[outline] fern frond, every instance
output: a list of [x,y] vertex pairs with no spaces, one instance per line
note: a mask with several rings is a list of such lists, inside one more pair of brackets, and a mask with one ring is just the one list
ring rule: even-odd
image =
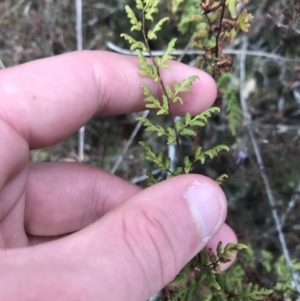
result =
[[135,0],[136,4],[136,8],[140,10],[143,10],[144,8],[143,1],[141,0]]
[[[160,69],[168,69],[170,72],[171,68],[167,63],[166,64],[162,57],[157,56],[156,58],[155,56],[155,60],[157,65]],[[170,59],[174,58],[170,56]]]
[[142,86],[144,93],[145,98],[144,100],[146,103],[146,108],[151,109],[156,109],[158,110],[156,114],[159,115],[166,115],[169,113],[168,104],[167,96],[163,95],[163,99],[161,104],[160,100],[155,97],[154,96],[146,85],[142,85]]
[[216,274],[212,273],[208,273],[208,278],[207,276],[209,283],[210,287],[217,290],[221,290],[221,287],[218,282],[216,278]]
[[192,168],[192,163],[187,155],[186,157],[185,155],[184,160],[184,168],[183,170],[185,174],[191,173],[190,172]]
[[222,250],[222,243],[220,242],[219,244],[220,246],[218,250],[217,251],[217,255],[219,258],[220,262],[224,263],[228,262],[228,259],[230,259],[233,257],[233,253],[237,253],[238,251],[243,249],[247,249],[247,246],[244,244],[238,243],[236,244],[232,243],[228,243],[225,247],[223,251]]
[[192,117],[190,113],[186,113],[184,117],[177,121],[176,120],[175,126],[178,132],[179,132],[184,128],[191,127],[195,127],[199,126],[200,127],[204,127],[208,120],[212,115],[213,113],[221,111],[216,107],[211,107],[203,112],[193,117]]
[[217,184],[221,185],[224,181],[225,180],[229,177],[228,176],[227,174],[223,174],[219,176],[215,181]]
[[137,30],[137,31],[141,31],[142,27],[142,23],[139,21],[138,21],[136,16],[132,9],[127,5],[125,6],[125,10],[132,26],[130,30],[132,31]]
[[167,48],[164,54],[161,59],[160,66],[159,64],[160,68],[164,68],[162,66],[167,60],[171,60],[175,58],[172,56],[171,55],[172,52],[175,51],[175,46],[177,39],[175,38],[173,38],[168,44]]
[[180,167],[177,167],[173,173],[174,176],[179,175],[183,173],[183,169],[180,165]]
[[159,0],[146,0],[144,1],[145,5],[145,9],[144,7],[145,15],[145,19],[149,20],[153,22],[154,21],[153,14],[154,14],[158,12],[158,8]]
[[147,170],[146,175],[148,176],[147,185],[150,186],[151,186],[157,183],[158,182],[156,178],[154,177],[153,173],[149,170]]
[[157,39],[157,37],[156,33],[161,30],[162,25],[168,20],[170,19],[167,17],[165,17],[158,21],[158,22],[154,27],[153,29],[148,31],[147,36],[149,40]]
[[190,127],[204,127],[209,117],[211,117],[212,113],[220,111],[218,110],[220,109],[216,107],[212,107],[201,113],[193,117],[192,117],[190,113],[186,113],[184,117],[180,119],[175,122],[175,127],[178,133],[183,136],[189,135],[192,136],[196,136],[196,132]]
[[137,120],[142,122],[143,126],[145,127],[145,131],[150,132],[156,132],[158,136],[158,137],[166,135],[166,131],[165,130],[162,126],[158,125],[154,125],[148,118],[144,117],[138,117]]
[[195,80],[199,79],[199,77],[195,75],[193,76],[191,76],[184,80],[180,83],[174,82],[173,84],[174,90],[174,94],[176,97],[178,93],[189,92],[190,92],[190,88],[189,88]]
[[236,7],[238,2],[240,2],[240,0],[226,0],[226,6],[228,6],[228,9],[230,13],[232,18],[236,18],[237,16]]
[[[223,150],[228,151],[229,151],[229,148],[225,145],[218,145],[210,149],[203,152],[201,147],[197,147],[195,151],[194,158],[194,163],[200,161],[201,164],[204,164],[205,160],[205,156],[207,156],[212,159],[212,158],[217,156],[219,152]],[[221,175],[217,180],[221,180],[225,178],[225,175]]]
[[197,135],[196,131],[195,131],[192,129],[186,128],[182,128],[184,129],[180,130],[179,134],[182,136],[191,136],[195,137]]
[[238,101],[235,90],[231,88],[229,88],[224,94],[224,98],[228,100],[227,109],[226,107],[226,112],[228,115],[228,122],[230,130],[233,136],[236,135],[236,129],[237,125],[239,125],[243,116],[243,114],[239,104]]
[[242,9],[244,10],[239,14],[237,21],[237,23],[242,31],[247,32],[250,26],[249,21],[254,18],[252,14],[248,14],[246,9]]
[[164,96],[163,94],[162,99],[162,105],[158,111],[157,110],[156,115],[167,115],[169,112],[169,104],[168,99],[165,94]]
[[161,169],[162,170],[169,170],[171,161],[169,157],[164,157],[164,156],[161,150],[157,153],[154,152],[146,142],[140,141],[139,144],[144,148],[145,158],[150,162],[152,162],[157,165],[157,167]]
[[123,33],[120,36],[124,38],[124,39],[128,41],[131,46],[130,45],[130,50],[132,50],[139,49],[143,51],[147,51],[147,48],[143,42],[138,41],[137,42],[134,38],[127,34]]
[[[209,108],[200,114],[195,116],[193,119],[193,121],[200,120],[206,124],[208,119],[209,118],[211,117],[213,113],[220,112],[220,109],[217,107],[212,107],[210,108]],[[192,124],[191,124],[192,126],[194,125]]]
[[205,155],[209,157],[211,159],[217,156],[219,152],[223,150],[228,151],[229,151],[229,147],[225,145],[218,145],[210,149],[205,151],[204,153],[203,151],[203,155]]
[[168,145],[173,144],[176,142],[176,135],[174,129],[170,127],[168,127],[167,130],[167,134],[168,138],[167,139],[167,143]]
[[228,123],[231,133],[234,137],[236,134],[236,128],[241,122],[243,115],[239,103],[237,96],[236,89],[236,82],[237,80],[232,73],[223,73],[219,78],[217,84],[220,90],[223,94],[223,98],[227,101],[226,114],[227,112]]
[[179,5],[185,0],[174,0],[171,2],[172,12],[173,14],[176,13],[179,7]]
[[203,164],[204,164],[205,160],[205,157],[202,152],[202,147],[197,147],[194,154],[194,163],[198,161],[202,162],[200,163]]
[[232,82],[233,75],[230,73],[224,73],[218,78],[217,85],[218,87],[223,90],[227,89],[228,85]]
[[274,291],[267,289],[261,288],[256,284],[255,283],[254,287],[252,283],[247,284],[247,285],[245,289],[242,287],[241,280],[238,280],[235,286],[232,285],[228,291],[228,294],[231,296],[232,300],[238,301],[239,300],[251,301],[258,300],[262,300],[265,296],[269,295]]
[[153,78],[155,82],[160,82],[161,80],[160,76],[159,76],[157,68],[152,64],[148,64],[146,59],[140,50],[136,50],[138,56],[140,68],[140,70],[138,71],[140,75],[147,77]]
[[168,98],[171,99],[174,97],[174,93],[169,85],[165,85],[165,87],[166,93]]

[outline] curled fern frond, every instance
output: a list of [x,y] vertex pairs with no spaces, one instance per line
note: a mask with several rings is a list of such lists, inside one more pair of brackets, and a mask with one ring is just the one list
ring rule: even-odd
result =
[[195,75],[193,75],[184,80],[180,83],[174,82],[173,84],[175,93],[173,94],[177,95],[178,93],[189,92],[190,92],[190,87],[193,83],[195,81],[198,79],[199,79],[199,77]]
[[144,7],[145,14],[145,18],[153,22],[154,20],[153,15],[157,13],[158,12],[158,8],[159,0],[146,0],[144,1],[145,5],[145,9]]
[[140,10],[143,10],[144,9],[144,5],[142,0],[135,0],[136,4],[136,8]]
[[215,181],[217,184],[221,185],[228,177],[228,175],[227,174],[223,174],[219,176]]
[[153,173],[149,170],[148,169],[146,175],[148,176],[147,185],[150,186],[151,186],[157,183],[158,182],[156,178],[154,177]]
[[158,137],[160,137],[168,134],[162,126],[153,124],[148,118],[144,117],[138,117],[137,120],[142,122],[145,128],[145,131],[150,132],[156,132]]
[[140,141],[139,143],[144,149],[145,154],[145,158],[149,161],[152,162],[158,166],[161,170],[165,170],[168,171],[170,167],[170,158],[164,156],[162,151],[160,151],[157,153],[154,152],[146,142]]
[[135,30],[140,31],[142,28],[142,23],[139,21],[138,21],[136,16],[132,9],[127,5],[125,7],[125,11],[127,12],[128,20],[129,18],[131,25],[132,23],[132,26],[130,30],[133,31]]
[[142,86],[144,93],[145,98],[144,100],[146,103],[146,108],[151,109],[156,109],[157,111],[156,115],[168,115],[169,112],[168,103],[167,99],[165,95],[163,96],[163,100],[161,103],[159,99],[158,99],[152,94],[150,90],[146,85],[142,85]]
[[228,102],[226,110],[226,112],[228,115],[228,124],[232,135],[236,135],[236,128],[240,123],[243,116],[242,111],[239,105],[235,90],[231,88],[229,88],[224,94],[224,100],[225,98]]
[[[200,114],[195,116],[193,120],[194,121],[200,120],[201,121],[205,123],[206,124],[208,120],[212,115],[214,113],[220,112],[220,109],[217,107],[211,107]],[[190,125],[194,126],[193,124]]]
[[147,36],[149,40],[157,39],[157,37],[156,33],[162,29],[162,25],[168,20],[170,19],[168,17],[164,17],[166,18],[163,18],[156,23],[153,29],[148,31]]
[[129,42],[131,46],[130,45],[130,50],[133,50],[140,49],[144,51],[148,50],[147,49],[147,48],[143,42],[137,41],[132,37],[130,35],[123,33],[122,32],[121,37],[122,37]]
[[229,147],[225,145],[218,145],[210,149],[205,151],[204,153],[203,151],[203,155],[205,155],[209,157],[211,159],[217,156],[219,152],[224,150],[225,151],[229,151]]
[[166,60],[171,60],[175,58],[170,54],[175,50],[175,44],[177,40],[176,38],[173,38],[168,44],[167,48],[164,54],[161,58],[159,57],[155,58],[156,61],[159,68],[165,68],[170,70],[170,66],[164,62],[168,61]]
[[152,64],[148,64],[145,57],[144,56],[140,50],[138,50],[136,51],[138,56],[140,67],[139,71],[138,71],[140,75],[154,79],[155,82],[160,82],[161,80],[156,67]]
[[234,78],[233,74],[227,73],[223,73],[219,78],[217,82],[219,89],[222,93],[223,94],[223,98],[227,103],[226,111],[227,115],[229,128],[233,136],[236,135],[236,129],[239,124],[240,124],[243,117],[243,115],[238,99],[236,90],[236,86],[235,82],[237,82],[238,81]]

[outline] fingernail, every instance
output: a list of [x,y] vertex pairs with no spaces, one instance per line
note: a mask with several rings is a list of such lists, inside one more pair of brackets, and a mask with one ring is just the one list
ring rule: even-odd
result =
[[185,191],[184,196],[188,203],[195,223],[200,234],[202,242],[207,242],[219,229],[223,221],[224,211],[226,209],[225,205],[225,201],[222,196],[219,192],[209,185],[194,181],[191,185],[189,185]]

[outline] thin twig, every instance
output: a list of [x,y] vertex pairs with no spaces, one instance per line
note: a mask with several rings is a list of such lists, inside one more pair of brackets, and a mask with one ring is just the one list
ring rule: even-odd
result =
[[[76,31],[77,47],[77,51],[81,51],[83,47],[82,38],[82,0],[76,0]],[[82,126],[79,131],[78,136],[78,153],[79,161],[83,161],[84,159],[84,153],[85,133],[85,126]]]
[[[145,173],[145,175],[135,177],[130,180],[131,183],[136,184],[144,181],[148,179],[148,177]],[[161,173],[161,169],[154,169],[156,170],[152,170],[151,172],[153,175],[157,175],[157,174]]]
[[298,203],[300,203],[300,182],[299,182],[297,187],[292,196],[290,201],[289,202],[288,207],[286,211],[281,218],[281,226],[283,227],[285,223],[287,217],[293,210],[297,204]]
[[272,124],[262,123],[258,121],[254,121],[253,123],[252,121],[252,125],[258,128],[264,129],[268,129],[274,131],[276,131],[280,133],[284,133],[288,131],[292,131],[299,130],[299,125],[295,125],[281,124],[280,123],[276,124]]
[[5,69],[5,65],[3,63],[1,59],[0,60],[0,69]]
[[248,44],[247,36],[243,36],[242,53],[240,57],[240,99],[244,118],[245,122],[251,142],[253,147],[257,162],[264,185],[267,196],[272,212],[272,214],[278,234],[279,241],[281,246],[286,263],[291,272],[293,285],[300,294],[300,285],[298,281],[298,275],[294,270],[293,266],[289,252],[284,234],[282,230],[280,219],[278,212],[276,208],[276,203],[272,191],[268,177],[266,173],[264,165],[259,146],[255,137],[255,135],[251,125],[250,115],[248,109],[246,100],[244,96],[243,90],[243,86],[245,81],[246,75],[245,69],[246,61],[246,51]]
[[81,51],[83,47],[81,46],[83,45],[82,38],[82,0],[76,0],[76,31],[77,49],[79,51]]
[[148,301],[159,301],[162,296],[161,292],[159,292],[157,293],[151,297],[150,298]]
[[186,45],[184,49],[183,48],[182,52],[177,59],[178,62],[181,62],[185,55],[187,54],[191,47],[193,42],[193,37],[191,37],[189,41]]
[[[273,60],[287,63],[290,62],[300,62],[300,58],[287,58],[276,54],[263,51],[249,50],[248,50],[243,53],[248,56],[255,56],[262,57]],[[131,55],[136,56],[136,52],[123,48],[120,47],[116,45],[109,41],[106,44],[107,48],[121,54]],[[187,50],[183,49],[179,49],[172,52],[171,51],[171,55],[176,56],[181,56],[182,54],[191,55],[201,55],[205,54],[205,52],[200,50],[191,49]],[[223,49],[223,53],[225,54],[234,55],[241,55],[243,52],[239,49]],[[155,56],[160,56],[164,54],[166,50],[158,50],[156,51],[152,51],[152,55]],[[145,56],[150,56],[149,52],[145,51],[141,52]]]
[[[121,154],[118,157],[114,165],[111,170],[111,173],[114,174],[118,168],[129,148],[132,142],[142,125],[142,123],[140,120],[136,125],[134,129],[124,147]],[[145,118],[147,117],[150,111],[149,110],[145,110],[143,113],[142,117]]]

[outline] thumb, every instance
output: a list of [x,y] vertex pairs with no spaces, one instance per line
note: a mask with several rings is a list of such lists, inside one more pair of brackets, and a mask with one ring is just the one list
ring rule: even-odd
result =
[[189,261],[206,245],[209,240],[222,226],[226,216],[226,201],[223,192],[215,182],[205,177],[196,175],[185,175],[176,177],[160,183],[146,189],[135,195],[106,215],[97,222],[84,230],[77,233],[80,237],[80,245],[93,251],[93,256],[86,258],[99,271],[93,281],[101,285],[96,287],[99,291],[99,300],[105,296],[105,300],[145,300],[170,282],[183,267]]
[[[117,301],[121,300],[144,301],[172,281],[185,264],[194,257],[221,228],[226,216],[226,201],[223,192],[215,182],[205,177],[197,175],[186,175],[175,177],[150,187],[136,194],[108,213],[96,222],[78,232],[52,243],[53,252],[49,252],[50,244],[41,245],[39,249],[43,248],[47,256],[51,253],[52,262],[56,262],[55,266],[60,266],[58,277],[49,276],[51,281],[56,283],[51,286],[51,294],[54,294],[56,285],[59,290],[63,288],[63,295],[72,295],[77,300],[95,300]],[[61,272],[65,266],[65,273]]]

